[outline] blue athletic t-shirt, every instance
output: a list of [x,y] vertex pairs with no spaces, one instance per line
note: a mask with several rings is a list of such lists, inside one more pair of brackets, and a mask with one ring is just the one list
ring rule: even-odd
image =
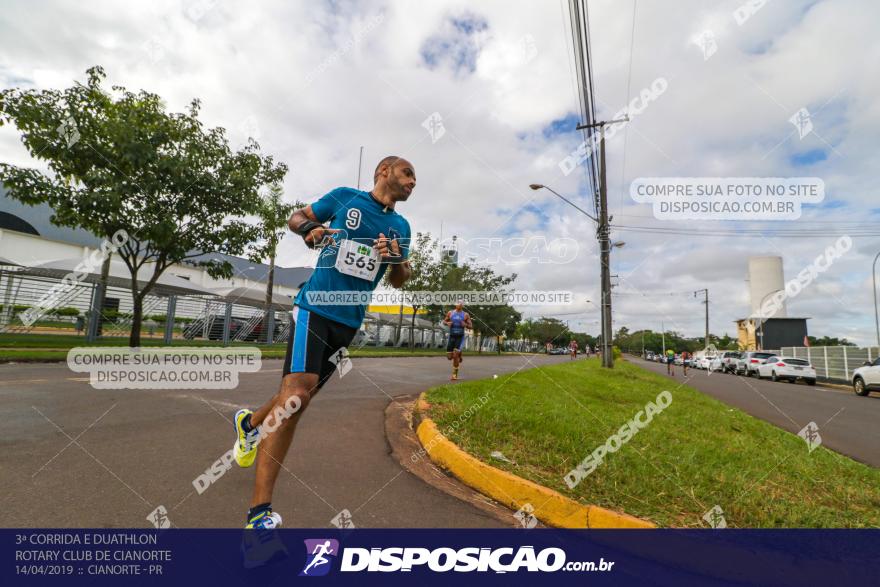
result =
[[342,273],[335,268],[340,243],[345,239],[371,248],[381,232],[390,239],[397,238],[403,258],[408,257],[411,234],[409,223],[393,209],[387,209],[367,192],[341,186],[333,190],[312,204],[312,210],[319,222],[324,223],[329,221],[329,227],[341,231],[334,235],[334,243],[326,246],[321,250],[316,267],[309,280],[297,295],[295,303],[299,306],[324,317],[353,328],[359,328],[363,321],[367,305],[358,303],[322,304],[309,302],[309,292],[313,292],[315,300],[324,292],[372,292],[381,280],[389,265],[382,262],[374,279],[368,280]]

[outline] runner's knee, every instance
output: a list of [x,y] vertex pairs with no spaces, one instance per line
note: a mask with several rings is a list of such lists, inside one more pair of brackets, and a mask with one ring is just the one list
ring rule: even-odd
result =
[[289,381],[285,378],[278,396],[278,407],[294,410],[301,413],[308,406],[312,394],[312,390],[308,384],[302,381]]

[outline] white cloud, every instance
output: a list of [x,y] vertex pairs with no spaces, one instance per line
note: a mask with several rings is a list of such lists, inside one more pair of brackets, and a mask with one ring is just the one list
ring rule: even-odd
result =
[[[0,83],[64,88],[93,64],[104,65],[111,83],[154,91],[165,98],[170,109],[180,110],[194,97],[201,98],[205,123],[227,127],[236,146],[257,129],[262,150],[291,165],[285,184],[287,198],[311,201],[335,186],[355,184],[359,146],[365,146],[364,186],[377,160],[388,153],[406,155],[417,166],[418,188],[401,210],[416,230],[462,236],[525,235],[572,236],[584,243],[576,260],[565,267],[536,264],[517,268],[521,289],[569,288],[597,302],[598,265],[592,223],[548,193],[528,190],[528,183],[543,182],[591,210],[581,171],[565,177],[556,164],[581,141],[576,132],[546,136],[541,131],[555,120],[577,111],[564,4],[454,1],[440,3],[388,2],[289,3],[279,0],[246,7],[229,1],[205,2],[197,19],[182,1],[31,4],[20,0],[6,3],[0,22]],[[815,227],[817,240],[672,236],[618,231],[613,236],[628,243],[612,253],[614,272],[623,276],[620,291],[685,292],[682,298],[625,296],[615,299],[615,325],[658,328],[661,318],[693,336],[702,333],[702,306],[686,292],[710,287],[713,332],[733,332],[733,320],[747,313],[746,256],[770,251],[785,256],[788,278],[838,232],[842,223],[867,222],[880,197],[873,175],[880,158],[875,147],[880,123],[880,79],[864,66],[880,52],[880,41],[871,28],[880,15],[880,6],[868,0],[770,2],[740,27],[731,15],[740,2],[707,3],[693,0],[671,3],[638,3],[631,87],[632,95],[663,75],[670,88],[608,143],[609,199],[616,224],[708,229],[753,224],[659,222],[626,195],[627,182],[640,175],[817,175],[825,179],[829,193],[846,207],[809,211],[790,227]],[[839,286],[816,285],[791,304],[812,317],[811,333],[835,335],[844,332],[864,344],[872,339],[872,298],[863,281],[880,239],[860,237],[851,253],[826,278]],[[627,103],[631,3],[615,0],[590,3],[599,117],[610,117]],[[430,69],[419,55],[427,39],[447,31],[450,17],[478,17],[487,21],[472,75],[445,65]],[[0,158],[18,163],[29,160],[12,127],[0,128]],[[799,140],[787,118],[803,106],[812,112],[816,134]],[[291,237],[283,242],[280,264],[307,264],[313,256]],[[712,29],[719,49],[708,61],[690,39],[704,30]],[[442,115],[447,134],[433,144],[421,123],[433,111]],[[792,155],[822,149],[828,158],[810,167],[795,168]],[[571,320],[597,321],[596,304],[581,305],[588,314]],[[542,210],[520,212],[528,202]]]

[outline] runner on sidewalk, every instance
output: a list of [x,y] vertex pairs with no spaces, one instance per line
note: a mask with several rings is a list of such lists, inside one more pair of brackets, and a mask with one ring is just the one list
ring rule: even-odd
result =
[[572,339],[569,344],[570,358],[571,360],[575,360],[577,355],[578,349],[578,344],[576,340]]
[[459,366],[463,360],[462,355],[462,348],[466,329],[472,328],[472,323],[469,314],[463,310],[463,303],[459,300],[455,306],[454,310],[450,310],[444,318],[443,323],[448,326],[450,330],[447,345],[447,359],[452,361],[453,365],[452,375],[450,380],[458,380]]
[[[375,187],[369,192],[344,187],[335,189],[311,205],[294,212],[288,223],[291,230],[301,236],[309,247],[322,247],[315,270],[297,296],[292,314],[294,324],[289,338],[280,390],[257,411],[239,410],[233,419],[237,436],[232,455],[241,467],[250,467],[256,459],[255,484],[244,528],[272,529],[281,525],[282,517],[273,511],[271,501],[276,480],[293,438],[297,422],[311,400],[336,369],[338,356],[350,343],[362,323],[369,297],[387,271],[391,285],[399,289],[412,273],[407,258],[411,233],[409,223],[395,211],[396,203],[408,200],[417,182],[413,165],[401,157],[391,156],[380,161],[374,174]],[[342,292],[353,298],[340,300]],[[270,431],[261,435],[261,426]]]
[[667,374],[674,376],[674,368],[675,352],[671,349],[666,350]]

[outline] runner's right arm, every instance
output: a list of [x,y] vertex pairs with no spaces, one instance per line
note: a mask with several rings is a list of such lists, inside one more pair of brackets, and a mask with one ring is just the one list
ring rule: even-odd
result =
[[295,233],[300,235],[304,240],[307,246],[313,248],[323,242],[326,235],[332,234],[338,232],[338,230],[329,228],[320,223],[313,211],[311,205],[295,210],[288,221],[288,227]]

